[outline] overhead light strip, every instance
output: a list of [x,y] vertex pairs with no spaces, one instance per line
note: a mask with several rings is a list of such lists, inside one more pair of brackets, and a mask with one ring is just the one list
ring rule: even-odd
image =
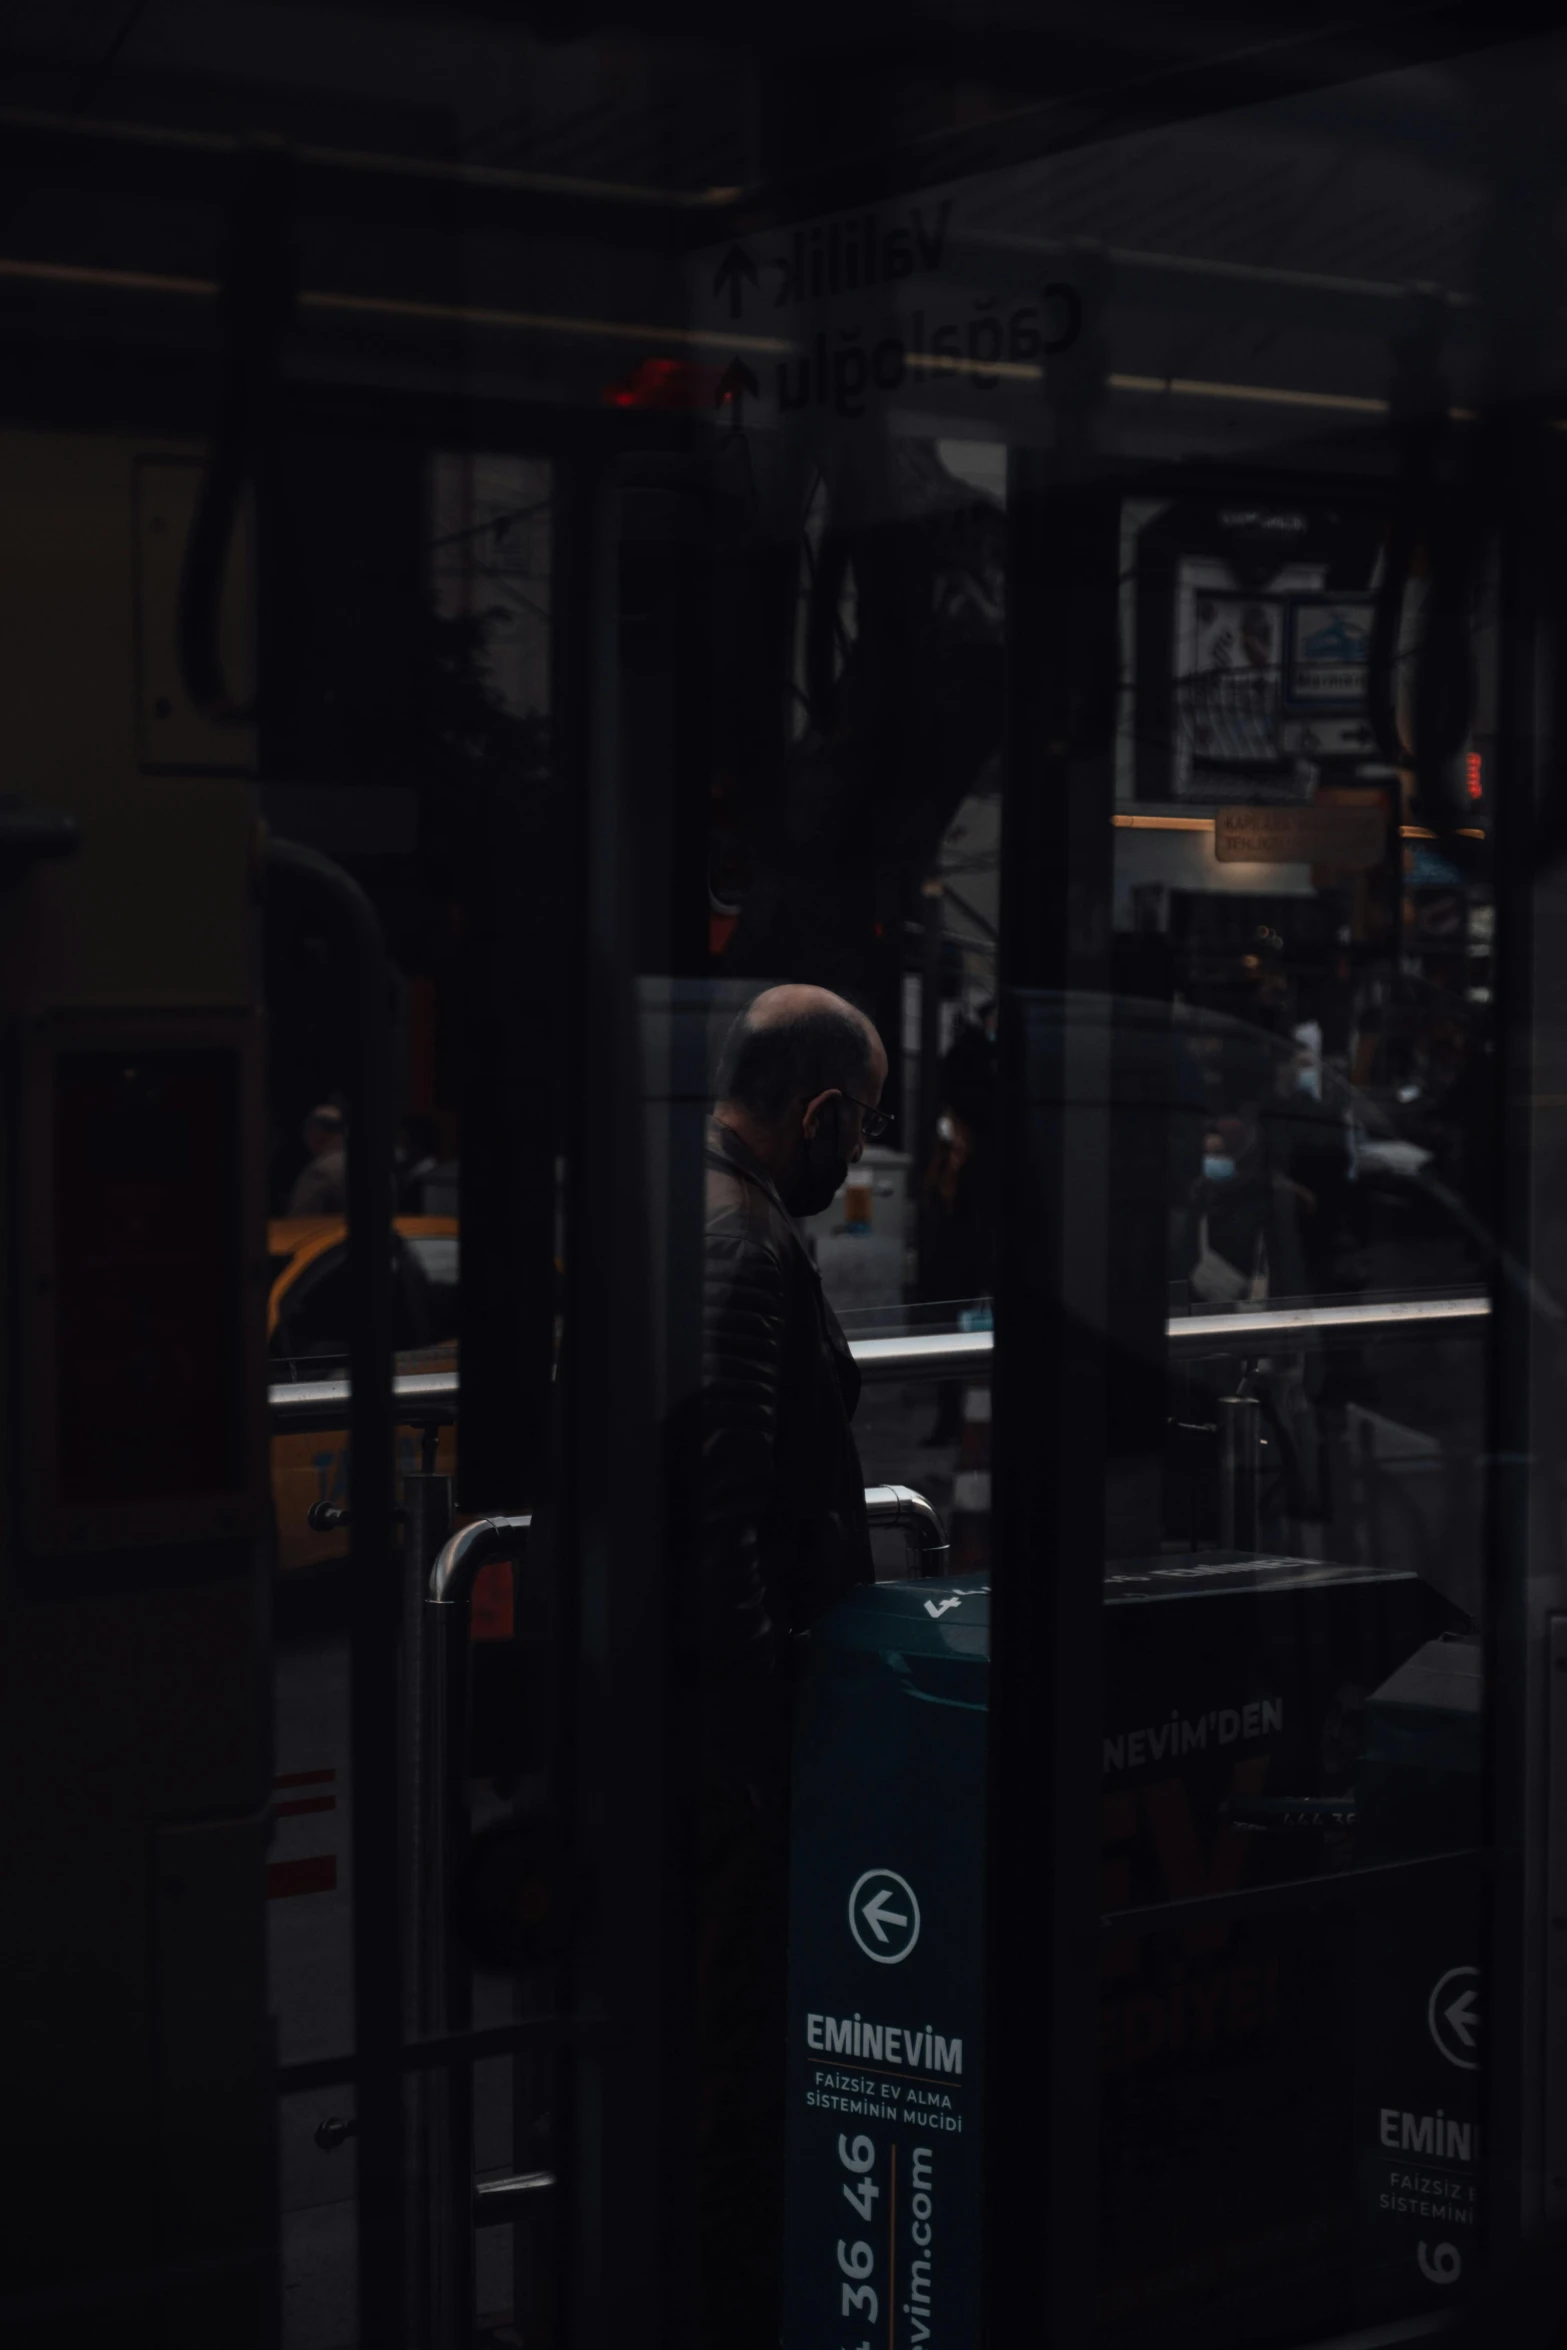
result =
[[[1178,833],[1214,834],[1217,819],[1211,816],[1132,813],[1114,813],[1110,820],[1115,829]],[[1401,839],[1417,841],[1434,841],[1439,837],[1433,829],[1404,823],[1399,828]],[[1455,828],[1452,837],[1479,840],[1487,838],[1485,829],[1477,827]],[[1313,803],[1291,803],[1309,810]]]
[[[320,314],[368,317],[640,344],[653,356],[660,344],[730,355],[791,356],[803,347],[785,338],[745,334],[720,327],[707,328],[521,311],[463,303],[445,303],[308,288],[299,295],[300,308]],[[1381,398],[1271,386],[1113,372],[1104,379],[1112,392],[1303,409],[1385,417],[1389,404]],[[219,289],[215,281],[180,275],[0,257],[0,281],[184,298],[215,299]],[[934,378],[962,373],[967,362],[942,355],[910,352],[904,357],[909,370]],[[1036,364],[1000,361],[988,363],[986,372],[1010,381],[1038,385],[1046,372]],[[1475,411],[1457,406],[1447,411],[1454,421],[1473,421]],[[1553,420],[1556,429],[1567,429],[1567,420]]]
[[[703,211],[730,207],[744,198],[748,191],[738,185],[679,190],[439,159],[299,144],[289,152],[306,166],[525,194],[570,197],[642,208]],[[197,152],[239,155],[248,143],[236,134],[161,125],[75,117],[0,106],[0,128]]]
[[998,250],[1096,258],[1100,255],[1113,266],[1278,286],[1293,291],[1377,298],[1403,303],[1415,295],[1454,308],[1473,308],[1473,297],[1430,282],[1385,281],[1219,258],[1136,248],[1100,247],[1088,240],[1048,239],[992,231],[983,235],[983,243]]

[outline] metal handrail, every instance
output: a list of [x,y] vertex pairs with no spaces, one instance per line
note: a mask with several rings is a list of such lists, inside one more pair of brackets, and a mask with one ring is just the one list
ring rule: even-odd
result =
[[483,2179],[477,2182],[474,2189],[473,2225],[479,2228],[511,2223],[520,2209],[536,2194],[552,2192],[558,2185],[557,2175],[547,2169],[524,2173],[515,2173]]
[[[279,1433],[336,1430],[345,1426],[351,1391],[347,1379],[279,1383],[268,1390],[272,1428]],[[402,1376],[394,1380],[395,1409],[399,1426],[444,1425],[456,1419],[458,1408],[458,1375],[455,1370]]]
[[[469,2023],[462,1958],[452,1945],[451,1917],[459,1864],[467,1836],[469,1606],[480,1571],[498,1560],[516,1557],[533,1524],[531,1512],[480,1519],[450,1534],[429,1566],[418,1632],[420,1670],[412,1679],[425,1704],[424,1749],[429,1761],[418,1786],[422,1818],[414,1826],[423,1868],[425,1941],[417,1977],[420,2030],[428,2036],[449,2034]],[[527,2201],[558,2186],[555,2174],[544,2170],[473,2180],[471,2098],[450,2075],[440,2118],[428,2125],[429,2187],[436,2234],[431,2338],[436,2350],[456,2350],[472,2338],[470,2230],[509,2222]],[[909,1487],[890,1485],[865,1489],[867,1523],[905,1530],[914,1575],[940,1574],[949,1554],[941,1516],[926,1497]]]
[[[1491,1300],[1484,1294],[1210,1312],[1172,1317],[1165,1326],[1171,1360],[1308,1352],[1338,1341],[1389,1338],[1411,1340],[1479,1336],[1492,1314]],[[980,1378],[990,1375],[994,1338],[989,1331],[889,1336],[850,1342],[854,1359],[865,1381]],[[277,1384],[268,1393],[274,1430],[337,1429],[344,1425],[351,1390],[345,1379]],[[458,1417],[459,1379],[456,1370],[400,1376],[394,1384],[398,1422],[402,1426],[442,1424]]]
[[531,1513],[480,1519],[456,1531],[441,1548],[430,1570],[427,1594],[429,1604],[439,1607],[466,1606],[479,1571],[488,1563],[513,1555],[517,1537],[528,1532],[532,1523]]
[[[429,2032],[448,2029],[452,1997],[451,1960],[446,1931],[467,1748],[466,1683],[469,1608],[476,1580],[486,1565],[516,1556],[533,1523],[531,1512],[480,1519],[449,1535],[429,1568],[422,1626],[428,1645],[419,1679],[426,1705],[426,1750],[430,1763],[423,1780],[424,1820],[420,1823],[426,1882],[432,1895],[430,1937],[421,1974],[421,2028]],[[866,1519],[871,1526],[904,1528],[915,1575],[940,1574],[949,1554],[946,1533],[939,1513],[925,1496],[905,1486],[891,1485],[865,1489]]]
[[863,1380],[871,1382],[912,1379],[961,1377],[965,1374],[988,1375],[993,1348],[993,1334],[988,1331],[911,1334],[851,1341],[851,1352]]
[[1340,1339],[1388,1337],[1410,1339],[1479,1335],[1493,1311],[1489,1294],[1477,1292],[1456,1296],[1339,1303],[1323,1306],[1289,1306],[1177,1316],[1166,1324],[1171,1357],[1185,1358],[1243,1353],[1250,1355],[1308,1351]]
[[[531,1527],[531,1514],[479,1520],[448,1536],[428,1569],[417,1629],[422,1651],[416,1683],[423,1693],[425,1766],[419,1797],[422,1816],[416,1824],[422,1871],[423,1962],[419,1973],[420,2029],[430,2036],[448,2035],[471,2025],[469,1979],[451,1938],[456,1883],[469,1835],[466,1793],[468,1734],[469,1604],[480,1569],[496,1559],[516,1556]],[[427,2145],[429,2210],[433,2236],[430,2336],[433,2350],[459,2350],[474,2339],[472,2229],[475,2213],[472,2073],[459,2065],[444,2076],[430,2116]]]
[[[518,1538],[531,1530],[532,1513],[478,1519],[449,1536],[430,1569],[426,1604],[443,1609],[465,1609],[478,1575],[486,1565],[515,1554]],[[901,1484],[865,1488],[866,1521],[874,1528],[903,1527],[909,1535],[911,1552],[917,1553],[924,1573],[939,1572],[949,1549],[942,1517],[926,1496]]]
[[905,1531],[911,1574],[928,1577],[939,1575],[946,1569],[950,1547],[941,1517],[930,1501],[918,1491],[898,1484],[867,1488],[865,1494],[867,1521],[874,1528],[900,1527]]

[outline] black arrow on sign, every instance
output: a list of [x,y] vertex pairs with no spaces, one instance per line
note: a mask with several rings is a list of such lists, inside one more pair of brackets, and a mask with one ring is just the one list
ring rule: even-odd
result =
[[758,282],[758,267],[744,248],[734,244],[723,258],[715,274],[712,287],[716,295],[728,287],[731,319],[739,319],[742,311],[742,281],[747,281],[754,287]]
[[753,397],[759,395],[759,385],[756,377],[744,362],[737,358],[730,362],[720,379],[715,394],[714,406],[719,407],[728,402],[731,407],[733,429],[739,431],[741,424],[743,396],[748,393]]

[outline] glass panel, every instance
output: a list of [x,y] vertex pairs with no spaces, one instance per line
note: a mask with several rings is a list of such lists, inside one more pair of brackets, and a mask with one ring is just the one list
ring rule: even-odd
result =
[[[282,1297],[270,1352],[280,1364],[311,1365],[310,1376],[321,1378],[341,1373],[348,1360],[350,1315],[346,1254],[336,1247],[305,1268]],[[422,1266],[410,1278],[406,1243],[399,1239],[394,1248],[393,1329],[394,1350],[400,1355],[433,1343],[429,1320],[437,1308],[427,1303]]]
[[[1478,260],[1510,200],[1488,161],[1518,60],[1164,125],[921,193],[930,274],[887,297],[878,326],[900,396],[862,402],[848,346],[761,383],[761,426],[835,452],[806,497],[793,741],[805,745],[871,640],[876,562],[942,480],[955,540],[1010,548],[1004,570],[969,551],[911,678],[871,705],[894,741],[1007,628],[1014,670],[1005,758],[977,723],[905,908],[899,1034],[907,1256],[900,1289],[879,1178],[849,1186],[808,1226],[824,1288],[869,1374],[854,1423],[867,1482],[920,1486],[948,1516],[953,1570],[933,1586],[853,1597],[814,1629],[795,1759],[795,1974],[790,1996],[791,2344],[838,2320],[923,2324],[930,2268],[903,2235],[870,2230],[841,2310],[828,2223],[845,2190],[882,2216],[909,2187],[906,2012],[965,2046],[965,2093],[927,2074],[944,2268],[945,2324],[978,2292],[978,2074],[1019,2147],[1052,2096],[1080,2132],[1029,2172],[1066,2260],[1094,2273],[1050,2309],[1066,2339],[1286,2342],[1453,2308],[1478,2278],[1496,2089],[1484,2070],[1494,1792],[1486,1646],[1519,1560],[1496,1546],[1494,1331],[1518,1262],[1497,1162],[1498,968],[1516,912],[1497,850],[1509,733],[1505,580],[1519,532],[1481,416],[1499,321]],[[1047,421],[982,376],[966,338],[976,306],[1004,311],[1000,256],[1023,253],[1071,287],[1086,329],[1045,373]],[[1002,1703],[1041,1727],[996,1732],[992,1764],[1036,1774],[997,1810],[1009,1884],[992,1892],[990,1948],[956,1848],[980,1816],[980,1754],[958,1717],[981,1704],[993,1597]],[[875,1377],[878,1345],[995,1324],[996,1357],[928,1379]],[[1002,2182],[986,2280],[1017,2313],[1033,2238]],[[1092,2049],[1091,2072],[1011,2058],[1031,2029]],[[827,220],[799,232],[829,295],[849,230]],[[1008,2054],[980,2069],[987,1964]],[[1481,124],[1463,155],[1431,131],[1433,105]],[[921,1918],[907,1950],[853,1924],[878,1899],[883,1923]],[[1093,1969],[1042,1944],[1103,1931]],[[981,1015],[1000,992],[1000,1100]],[[767,903],[776,915],[807,892],[797,864]],[[900,1584],[897,1540],[879,1536],[878,1582]],[[733,883],[723,916],[744,943],[748,891]],[[852,481],[858,504],[839,544],[833,497]]]
[[408,1234],[403,1245],[416,1277],[424,1342],[437,1346],[457,1339],[458,1327],[459,1240],[457,1234]]
[[[1476,262],[1511,199],[1487,160],[1508,80],[1459,71],[1440,86],[1482,126],[1462,163],[1414,130],[1430,88],[1394,80],[1080,150],[993,191],[992,222],[1012,224],[1026,200],[1118,248],[1097,286],[1102,390],[1072,444],[1020,468],[1033,511],[1008,588],[1046,682],[1017,723],[1003,935],[1008,1074],[1030,1102],[1008,1127],[1015,1212],[1034,1189],[1042,1231],[1009,1234],[998,1288],[997,1631],[1050,1621],[1084,1635],[1087,1589],[1049,1615],[1001,1604],[1010,1576],[1086,1577],[1043,1478],[1104,1476],[1102,1665],[1081,1670],[1098,1697],[1105,1939],[1098,1992],[1098,2329],[1101,2340],[1285,2341],[1454,2306],[1479,2271],[1495,2091],[1487,2076],[1488,1670],[1518,1555],[1496,1549],[1491,1331],[1518,1271],[1497,1160],[1496,955],[1509,952],[1499,792],[1517,719],[1501,684],[1519,611],[1504,589],[1525,525],[1471,404],[1497,397],[1499,315]],[[1342,282],[1355,189],[1375,185],[1399,235],[1443,233],[1432,267],[1444,317],[1475,307],[1475,339],[1439,330],[1377,273],[1368,229],[1354,297]],[[1102,1349],[1101,1457],[1052,1455],[1011,1397],[1051,1398]],[[1086,1861],[1069,1828],[1088,1770],[1040,1751],[1065,1918],[1088,1909]],[[1062,953],[1021,949],[1012,923],[1068,928]],[[1001,1891],[1001,1931],[1022,1934],[1028,1902]],[[1091,1705],[1053,1679],[1086,1746]],[[1000,1850],[1020,1870],[1029,1846],[1022,1814]],[[1064,1966],[1051,1987],[1064,2006],[1087,1993]],[[1071,607],[1047,566],[1079,582]]]
[[[1567,2197],[1561,1974],[1562,1370],[1562,605],[1561,36],[1522,45],[1451,11],[1383,10],[1325,34],[1108,5],[1047,26],[1019,8],[734,12],[720,44],[680,10],[316,10],[157,12],[18,31],[10,323],[15,803],[3,809],[7,1013],[265,1003],[276,1607],[254,1606],[250,1523],[56,1557],[16,1515],[19,1744],[58,1714],[67,1813],[109,1751],[126,1782],[82,1846],[131,1903],[88,1898],[24,1996],[47,2088],[91,2023],[125,2040],[79,2139],[123,2138],[128,2081],[152,2121],[124,2205],[80,2235],[90,2298],[238,2273],[201,2131],[154,2130],[212,2075],[212,2140],[254,2149],[264,2033],[201,1953],[267,1891],[283,2209],[247,2191],[253,2244],[281,2224],[292,2341],[755,2344],[833,2350],[1024,2342],[1265,2350],[1445,2318]],[[67,1387],[16,1338],[14,1455],[59,1386],[79,1480],[210,1484],[241,1351],[195,1258],[223,1186],[170,1184],[69,1118],[54,1139],[73,1237],[58,1297],[29,1254],[51,1211],[18,1057],[11,1261]],[[353,1350],[341,1217],[346,1104],[395,1185],[396,1536],[331,1396]],[[259,1641],[273,1644],[268,1875],[143,1865],[193,1786],[216,1845],[262,1817]],[[389,1130],[378,1137],[335,882],[279,840],[342,868],[385,940]],[[148,1278],[114,1304],[110,1242]]]

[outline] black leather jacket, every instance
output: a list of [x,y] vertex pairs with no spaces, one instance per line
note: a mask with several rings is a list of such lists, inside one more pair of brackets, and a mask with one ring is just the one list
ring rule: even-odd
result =
[[754,1692],[758,1681],[785,1681],[790,1642],[872,1571],[861,1470],[850,1424],[859,1396],[860,1376],[801,1235],[771,1180],[737,1136],[714,1120],[708,1130],[700,1519],[702,1644],[707,1674]]

